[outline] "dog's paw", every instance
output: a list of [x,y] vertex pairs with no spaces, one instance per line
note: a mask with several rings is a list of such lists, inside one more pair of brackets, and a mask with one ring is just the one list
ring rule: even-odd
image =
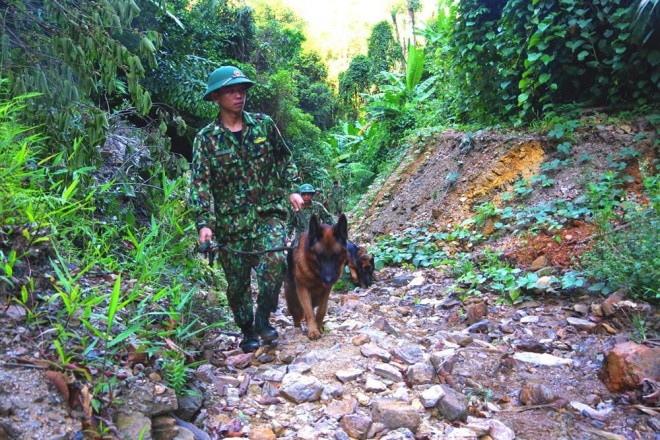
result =
[[315,340],[320,338],[321,336],[321,334],[318,329],[308,329],[308,338],[311,340]]

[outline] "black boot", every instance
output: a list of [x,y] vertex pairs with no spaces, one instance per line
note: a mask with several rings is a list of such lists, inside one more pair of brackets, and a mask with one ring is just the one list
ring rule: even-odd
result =
[[278,338],[278,333],[270,323],[269,319],[270,315],[270,312],[265,312],[258,308],[255,315],[255,329],[261,338],[265,343],[270,343]]
[[240,347],[244,353],[250,353],[255,351],[260,347],[259,341],[257,335],[252,326],[247,327],[242,327],[243,338],[239,344],[239,348]]

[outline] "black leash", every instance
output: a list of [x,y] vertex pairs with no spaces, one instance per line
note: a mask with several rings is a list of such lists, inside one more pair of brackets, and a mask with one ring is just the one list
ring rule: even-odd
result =
[[298,246],[282,246],[256,251],[243,251],[230,248],[227,246],[220,246],[212,240],[208,240],[197,247],[197,252],[207,254],[208,256],[209,265],[213,266],[215,255],[219,250],[225,250],[233,253],[245,255],[259,255],[272,252],[276,252],[295,249]]

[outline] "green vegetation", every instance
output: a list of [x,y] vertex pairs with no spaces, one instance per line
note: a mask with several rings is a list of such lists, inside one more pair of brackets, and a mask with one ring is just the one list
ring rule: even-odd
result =
[[[636,201],[627,200],[626,195],[619,192],[616,185],[612,185],[612,179],[608,178],[605,185],[595,187],[610,196],[605,198],[598,192],[597,204],[601,234],[595,248],[583,262],[585,273],[590,276],[602,280],[595,288],[607,293],[623,288],[630,291],[635,296],[648,299],[660,300],[660,258],[657,253],[660,240],[660,165],[656,164],[651,170],[654,174],[645,176],[643,182],[650,204],[640,204]],[[604,221],[612,218],[616,218],[614,222]]]
[[[459,2],[439,1],[438,18],[418,31],[427,41],[424,47],[414,45],[400,52],[406,55],[406,63],[397,63],[391,53],[395,30],[381,23],[373,27],[368,54],[354,57],[349,68],[339,76],[340,115],[360,130],[361,138],[356,140],[361,154],[358,158],[351,154],[355,146],[337,152],[336,157],[377,174],[400,150],[409,148],[406,139],[450,125],[465,127],[528,125],[538,127],[551,138],[562,139],[558,149],[569,157],[573,131],[581,124],[574,116],[583,108],[612,106],[652,113],[660,99],[660,47],[657,43],[657,30],[660,24],[660,9],[656,1],[609,0],[533,1],[484,2],[475,0],[464,0]],[[552,177],[548,176],[540,182],[546,186],[552,185]],[[339,169],[343,181],[351,176]],[[412,78],[420,78],[413,86],[408,80]]]
[[[224,325],[221,316],[203,317],[195,300],[199,287],[185,280],[197,278],[203,280],[215,275],[201,272],[189,251],[187,238],[191,232],[183,199],[186,191],[183,179],[169,180],[163,175],[161,184],[132,189],[143,192],[157,210],[149,218],[141,219],[129,216],[123,208],[104,205],[95,210],[94,203],[109,197],[116,187],[131,184],[114,180],[95,188],[83,185],[84,180],[91,177],[92,171],[84,168],[68,173],[61,165],[67,158],[64,152],[49,156],[43,154],[45,137],[18,122],[19,116],[33,96],[25,95],[0,103],[0,239],[1,293],[25,309],[27,324],[55,330],[42,333],[41,347],[53,347],[53,351],[43,350],[43,358],[60,370],[80,373],[92,381],[92,371],[101,372],[94,378],[92,407],[101,418],[106,418],[105,412],[112,401],[119,368],[115,359],[131,354],[149,359],[163,358],[165,377],[178,392],[183,392],[190,364],[179,347],[189,343],[214,326]],[[53,274],[49,289],[41,281],[44,272]],[[122,216],[122,222],[108,222],[106,215]],[[212,318],[212,324],[204,323],[205,318]]]
[[[38,351],[53,369],[75,373],[90,385],[96,432],[109,432],[106,422],[120,375],[118,359],[134,358],[157,368],[177,393],[185,393],[189,373],[200,359],[199,342],[214,327],[225,325],[223,316],[204,302],[204,291],[223,282],[222,274],[201,264],[192,250],[195,234],[186,204],[188,162],[170,151],[189,147],[195,132],[213,117],[217,109],[200,99],[209,72],[223,64],[235,64],[255,79],[246,110],[272,114],[293,153],[304,180],[325,189],[337,178],[348,191],[350,209],[370,187],[384,182],[399,163],[449,126],[468,130],[458,147],[462,155],[473,149],[473,133],[485,127],[524,127],[547,136],[557,146],[552,159],[542,164],[541,174],[514,182],[502,205],[487,202],[474,206],[474,216],[447,230],[436,230],[432,224],[411,225],[406,231],[378,238],[370,249],[380,269],[386,265],[437,268],[456,279],[452,288],[463,296],[495,292],[503,303],[514,304],[535,293],[588,289],[606,294],[621,288],[644,300],[660,300],[660,172],[658,158],[641,157],[634,146],[622,146],[611,152],[606,173],[584,176],[582,196],[530,203],[535,190],[556,187],[560,170],[570,165],[591,166],[593,156],[575,154],[584,108],[616,109],[622,117],[646,116],[651,126],[659,126],[660,64],[658,0],[641,2],[629,0],[439,1],[437,20],[402,38],[397,24],[405,14],[412,29],[419,1],[403,1],[392,12],[392,23],[384,21],[373,26],[366,54],[356,55],[334,85],[329,81],[325,55],[305,48],[304,24],[292,11],[262,3],[254,8],[230,0],[107,0],[95,1],[9,0],[3,3],[0,53],[0,296],[25,311],[24,323],[39,330]],[[561,242],[560,230],[578,220],[597,226],[593,248],[567,272],[545,276],[520,270],[495,251],[472,252],[489,244],[489,239],[512,233],[530,239],[544,233]],[[432,197],[438,201],[461,176],[454,168]],[[633,165],[641,168],[641,189],[630,192],[627,169]],[[101,166],[113,161],[104,156],[119,155],[110,171]],[[634,324],[643,340],[644,322]]]

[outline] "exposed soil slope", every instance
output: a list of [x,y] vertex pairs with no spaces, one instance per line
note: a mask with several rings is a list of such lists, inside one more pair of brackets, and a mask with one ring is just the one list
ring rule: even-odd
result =
[[[541,165],[557,159],[563,160],[568,157],[557,151],[557,145],[565,141],[524,133],[496,133],[492,132],[471,134],[461,132],[447,131],[425,140],[423,145],[412,149],[398,167],[387,179],[372,186],[372,192],[358,205],[363,214],[355,218],[352,227],[367,239],[402,229],[411,223],[429,222],[438,228],[449,227],[475,215],[475,206],[491,201],[496,207],[503,207],[502,195],[512,191],[514,183],[522,178],[529,180],[534,176],[542,173]],[[651,140],[655,135],[647,120],[643,119],[633,124],[620,126],[591,125],[564,136],[571,138],[570,162],[547,173],[556,183],[547,187],[537,185],[525,203],[531,205],[558,198],[571,200],[582,194],[589,183],[610,168],[606,157],[628,147],[641,151],[646,155],[657,155],[658,151],[653,151]],[[639,186],[639,172],[630,171],[636,179],[635,183]],[[635,140],[641,134],[644,138]]]

